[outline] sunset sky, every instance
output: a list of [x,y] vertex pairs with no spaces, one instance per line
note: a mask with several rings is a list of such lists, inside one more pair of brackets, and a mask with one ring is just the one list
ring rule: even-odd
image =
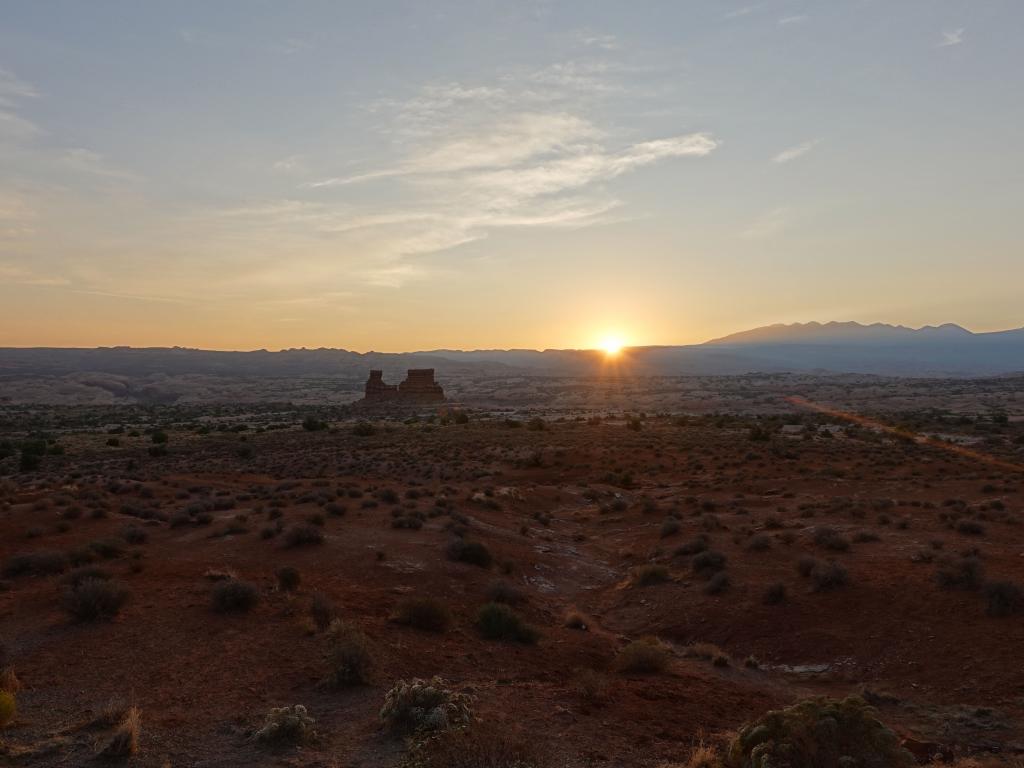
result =
[[359,350],[594,346],[610,335],[630,344],[694,343],[760,324],[815,320],[882,321],[915,325],[956,322],[978,331],[1024,326],[1024,44],[1024,4],[1018,0],[896,0],[373,2],[255,0],[0,2],[0,346],[176,345],[228,349],[331,346]]

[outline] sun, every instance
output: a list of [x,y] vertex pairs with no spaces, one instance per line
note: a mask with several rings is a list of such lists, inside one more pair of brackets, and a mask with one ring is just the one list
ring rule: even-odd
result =
[[599,346],[604,352],[607,357],[615,357],[620,354],[625,344],[622,338],[616,335],[609,335],[602,339]]

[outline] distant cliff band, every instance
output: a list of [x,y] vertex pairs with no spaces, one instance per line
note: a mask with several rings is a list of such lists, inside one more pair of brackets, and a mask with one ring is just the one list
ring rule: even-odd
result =
[[384,383],[382,370],[371,370],[365,386],[365,394],[363,402],[369,403],[386,402],[405,403],[440,402],[445,400],[443,389],[434,379],[435,369],[408,369],[406,379],[397,385]]

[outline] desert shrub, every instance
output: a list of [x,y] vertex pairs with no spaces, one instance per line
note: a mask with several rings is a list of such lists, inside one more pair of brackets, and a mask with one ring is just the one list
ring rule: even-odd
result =
[[850,547],[849,541],[838,531],[832,528],[826,527],[822,527],[815,532],[814,539],[815,543],[820,547],[833,551],[847,551]]
[[854,542],[859,543],[871,543],[880,541],[880,537],[875,532],[864,530],[854,534]]
[[364,421],[360,421],[355,424],[352,429],[352,434],[361,437],[366,437],[374,435],[376,431],[376,429],[372,423]]
[[703,552],[708,549],[708,538],[706,534],[700,534],[691,541],[681,545],[674,552],[675,556],[680,557],[694,555]]
[[141,713],[137,707],[132,706],[127,709],[107,743],[99,751],[99,756],[110,759],[122,759],[134,754],[138,751],[138,745],[141,727]]
[[410,597],[403,600],[398,604],[394,620],[398,623],[418,629],[433,632],[444,632],[449,626],[451,622],[451,616],[447,607],[439,600],[427,597]]
[[14,692],[6,690],[0,690],[0,728],[3,728],[13,722],[17,714],[16,699]]
[[814,558],[809,556],[803,556],[798,560],[796,565],[798,573],[805,578],[810,576],[814,568],[818,565],[818,561]]
[[786,588],[783,583],[778,582],[769,586],[766,590],[763,596],[763,602],[767,605],[774,605],[782,603],[786,600]]
[[692,561],[692,567],[695,572],[700,573],[713,573],[721,570],[725,568],[727,558],[723,553],[713,550],[706,550],[695,555]]
[[664,583],[670,581],[670,574],[668,568],[662,565],[652,564],[649,564],[640,566],[634,570],[632,578],[633,583],[638,586],[649,586]]
[[340,687],[364,684],[368,682],[373,663],[370,639],[356,627],[339,619],[334,619],[327,630],[327,662],[329,671],[326,682],[331,686]]
[[725,591],[731,584],[730,578],[726,572],[722,571],[713,575],[704,588],[705,593],[711,595],[716,595]]
[[545,421],[539,417],[533,417],[528,421],[526,425],[529,430],[537,431],[541,431],[545,430],[547,426]]
[[121,537],[126,542],[130,544],[142,544],[147,541],[148,535],[145,530],[137,526],[127,526],[121,530]]
[[510,605],[517,605],[527,602],[527,595],[519,588],[505,580],[498,580],[491,583],[487,588],[486,595],[489,602],[502,603]]
[[34,552],[14,555],[7,558],[0,573],[4,578],[11,578],[25,575],[44,576],[63,572],[68,566],[67,558],[62,552],[43,550],[39,550]]
[[539,638],[539,633],[536,629],[525,622],[522,617],[507,605],[499,603],[488,603],[481,608],[477,614],[476,625],[482,637],[493,640],[504,640],[530,644],[536,643]]
[[81,583],[89,579],[108,580],[112,577],[107,571],[95,566],[83,566],[74,569],[61,578],[61,583],[65,586],[73,588],[78,586]]
[[849,583],[849,575],[847,569],[840,563],[833,561],[823,562],[818,562],[811,571],[810,575],[815,591],[826,591],[836,589],[845,586]]
[[769,550],[772,546],[772,541],[771,537],[765,534],[759,534],[752,537],[747,543],[746,548],[748,551],[757,552]]
[[67,589],[64,596],[64,608],[76,621],[92,621],[100,619],[110,619],[116,616],[128,598],[127,590],[115,582],[98,578],[85,578]]
[[493,557],[485,545],[479,542],[466,541],[457,537],[448,546],[446,552],[448,558],[454,561],[467,563],[488,569],[493,561]]
[[289,566],[284,566],[276,570],[276,574],[279,590],[286,592],[291,592],[296,590],[299,586],[301,582],[301,576],[299,572],[296,568]]
[[984,566],[979,558],[972,556],[963,556],[958,558],[946,557],[941,560],[936,572],[936,580],[940,587],[947,589],[960,589],[975,590],[982,586],[984,575]]
[[253,739],[264,743],[275,744],[286,743],[295,744],[310,741],[315,735],[315,720],[310,716],[303,704],[285,707],[273,708],[266,717],[263,726],[254,733]]
[[299,524],[289,528],[285,534],[284,540],[287,547],[294,547],[317,544],[321,544],[324,540],[323,532],[317,526],[306,524]]
[[313,620],[318,629],[322,631],[328,627],[334,621],[338,614],[337,608],[331,600],[321,592],[317,592],[312,597],[310,608],[310,613]]
[[219,613],[248,612],[258,603],[259,596],[256,586],[248,582],[232,578],[220,581],[215,585],[212,591],[212,608]]
[[442,731],[452,727],[468,724],[472,719],[471,699],[468,695],[452,691],[441,677],[435,677],[429,680],[415,678],[411,680],[398,680],[385,696],[385,700],[379,714],[381,720],[390,729],[402,732],[427,731]]
[[1024,608],[1024,593],[1019,586],[1014,583],[1006,581],[989,583],[985,588],[985,593],[987,600],[987,612],[989,616],[1002,617],[1018,613]]
[[743,727],[732,742],[725,760],[727,768],[764,768],[783,764],[789,768],[832,768],[849,765],[861,768],[911,768],[917,764],[912,755],[900,745],[900,739],[878,720],[876,711],[858,697],[850,697],[841,701],[822,699],[805,701],[788,708],[769,712],[758,720]]
[[670,659],[670,652],[665,644],[654,638],[647,638],[631,642],[620,651],[615,660],[616,667],[622,672],[644,674],[651,674],[664,671],[668,666]]
[[315,416],[311,415],[305,418],[302,423],[302,428],[306,431],[312,432],[317,431],[322,431],[328,429],[328,424],[324,421],[317,419]]
[[675,517],[668,517],[663,522],[660,529],[660,537],[665,538],[677,534],[681,529],[681,524]]
[[980,536],[985,534],[985,527],[980,523],[974,520],[963,519],[957,522],[956,528],[957,532],[964,535],[975,535]]

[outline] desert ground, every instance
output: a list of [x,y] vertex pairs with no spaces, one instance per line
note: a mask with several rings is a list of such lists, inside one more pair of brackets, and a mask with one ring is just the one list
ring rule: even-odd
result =
[[[399,680],[441,678],[457,704],[471,707],[473,727],[518,745],[530,766],[652,766],[689,761],[696,747],[726,746],[744,724],[803,699],[856,695],[866,700],[920,762],[975,758],[1010,764],[1024,753],[1024,434],[1018,386],[989,382],[789,388],[812,402],[785,400],[738,377],[725,391],[685,387],[704,407],[664,397],[665,383],[647,384],[642,408],[580,395],[573,403],[446,406],[395,412],[336,405],[5,406],[0,414],[0,660],[18,709],[0,735],[0,753],[11,766],[91,765],[98,754],[140,766],[391,766],[423,763],[416,734],[380,716],[387,694]],[[265,739],[268,712],[298,704],[314,722],[295,739]],[[929,387],[935,398],[912,411],[913,386]]]

